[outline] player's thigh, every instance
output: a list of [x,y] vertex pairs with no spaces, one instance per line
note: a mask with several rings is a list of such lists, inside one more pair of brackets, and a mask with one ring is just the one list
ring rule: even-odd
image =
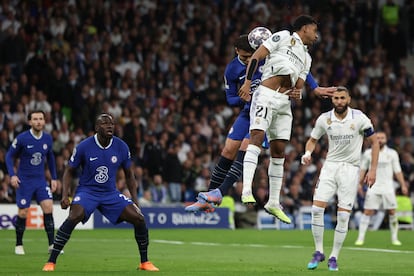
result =
[[35,193],[36,188],[35,183],[34,183],[24,180],[21,179],[21,182],[18,189],[16,189],[16,203],[19,209],[26,209],[30,207],[31,201]]
[[39,205],[42,201],[48,200],[52,200],[53,199],[53,195],[51,189],[47,184],[46,182],[45,182],[40,185],[38,185],[34,192],[36,201]]
[[397,208],[397,202],[396,197],[394,192],[390,192],[390,193],[383,194],[382,199],[383,197],[383,208],[387,210],[392,210]]
[[250,130],[261,130],[266,131],[271,123],[272,117],[272,101],[273,93],[278,93],[263,86],[259,86],[259,87],[253,95],[252,101],[250,109]]
[[[82,219],[83,224],[84,223],[88,220],[92,213],[96,210],[100,203],[104,198],[98,195],[93,194],[92,192],[82,191],[78,191],[73,198],[72,202],[71,211],[69,214],[69,218],[76,220]],[[73,212],[72,214],[72,210],[74,206],[75,205],[79,205],[81,208],[76,208],[77,213]],[[82,215],[82,210],[83,208],[83,213]]]
[[368,189],[368,191],[365,196],[364,205],[364,209],[369,210],[378,210],[381,206],[383,202],[382,196],[379,194],[371,193]]
[[277,109],[274,113],[272,117],[272,121],[267,132],[269,141],[278,140],[285,140],[289,141],[291,136],[293,117],[291,109],[290,101],[283,99],[279,99],[277,105]]
[[233,140],[242,141],[249,132],[250,119],[249,112],[244,110],[242,110],[234,122],[228,133],[227,138],[229,138]]
[[103,198],[106,200],[102,200],[100,205],[99,208],[100,211],[111,223],[116,224],[120,222],[120,218],[125,208],[129,205],[133,204],[132,200],[128,198],[124,195],[118,192],[119,191],[116,191],[109,193]]
[[339,167],[340,166],[337,177],[338,177],[338,207],[348,210],[352,210],[355,200],[359,183],[359,176],[360,168],[351,164],[347,163],[340,163]]
[[327,202],[336,194],[337,190],[337,184],[335,178],[336,165],[333,163],[329,162],[325,162],[324,166],[322,167],[318,181],[315,187],[315,189],[313,199],[314,201],[318,201]]

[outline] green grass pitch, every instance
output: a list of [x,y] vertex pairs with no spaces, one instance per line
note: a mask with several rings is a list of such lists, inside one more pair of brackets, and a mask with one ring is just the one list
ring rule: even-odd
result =
[[[313,271],[307,270],[306,266],[314,250],[311,231],[288,230],[244,230],[158,229],[150,231],[149,258],[161,271],[155,275],[323,275],[334,273],[345,275],[414,275],[414,231],[400,231],[399,238],[404,245],[398,247],[390,245],[390,231],[367,232],[366,243],[363,247],[355,247],[353,243],[357,235],[356,231],[349,232],[338,261],[339,272],[328,272],[326,261]],[[24,237],[26,256],[14,256],[14,247],[15,235],[13,230],[0,230],[0,275],[43,275],[47,274],[60,275],[147,275],[154,272],[136,271],[139,260],[132,229],[112,229],[110,230],[75,230],[65,249],[65,254],[59,257],[55,272],[42,272],[41,270],[48,257],[45,231],[39,230],[27,230]],[[332,246],[333,230],[327,230],[325,234],[325,254],[329,255]]]

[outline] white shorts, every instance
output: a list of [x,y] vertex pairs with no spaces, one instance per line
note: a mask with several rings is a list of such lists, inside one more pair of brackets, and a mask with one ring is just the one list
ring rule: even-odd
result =
[[372,193],[368,188],[365,199],[364,204],[364,209],[373,210],[378,210],[381,208],[385,210],[389,210],[394,209],[394,211],[397,207],[397,203],[395,193],[390,193],[378,194]]
[[291,103],[289,99],[289,96],[271,89],[264,86],[260,85],[253,95],[250,112],[250,130],[256,129],[265,131],[269,141],[278,139],[283,140],[290,140],[292,127],[292,120],[293,120],[291,108]]
[[315,189],[313,200],[327,202],[336,194],[338,198],[338,207],[348,210],[352,210],[354,202],[356,197],[359,179],[360,168],[352,164],[344,162],[332,162],[326,161],[321,170],[318,182]]

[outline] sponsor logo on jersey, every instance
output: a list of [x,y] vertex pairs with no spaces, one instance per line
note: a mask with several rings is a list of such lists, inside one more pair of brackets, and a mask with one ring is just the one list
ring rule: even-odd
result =
[[279,35],[276,35],[272,36],[272,41],[274,42],[278,42],[280,40],[280,36]]

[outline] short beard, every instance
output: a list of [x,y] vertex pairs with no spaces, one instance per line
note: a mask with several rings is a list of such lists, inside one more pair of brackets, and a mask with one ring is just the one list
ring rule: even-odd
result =
[[335,113],[340,114],[342,114],[346,112],[348,108],[348,105],[344,106],[343,108],[344,109],[336,107],[334,108],[335,112]]

